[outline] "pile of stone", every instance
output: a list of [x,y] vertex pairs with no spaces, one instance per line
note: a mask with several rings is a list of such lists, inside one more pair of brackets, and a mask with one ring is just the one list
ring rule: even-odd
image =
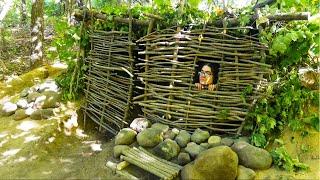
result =
[[38,85],[32,86],[34,87],[24,89],[20,94],[18,100],[14,103],[10,101],[4,102],[0,107],[0,116],[9,116],[13,115],[13,120],[21,120],[26,118],[30,116],[31,119],[36,120],[47,119],[54,115],[53,109],[58,107],[60,99],[60,94],[58,93],[59,89],[54,80],[48,80],[43,83]]
[[248,138],[242,137],[235,139],[227,137],[223,137],[216,135],[210,135],[208,131],[197,129],[191,133],[187,131],[174,128],[170,129],[168,125],[158,123],[152,124],[145,118],[137,118],[131,123],[130,128],[125,128],[120,131],[115,138],[114,156],[118,158],[122,155],[122,151],[133,146],[142,146],[157,156],[181,165],[185,165],[181,173],[182,179],[254,179],[255,175],[254,169],[269,169],[272,163],[272,157],[266,150],[252,146],[248,142]]

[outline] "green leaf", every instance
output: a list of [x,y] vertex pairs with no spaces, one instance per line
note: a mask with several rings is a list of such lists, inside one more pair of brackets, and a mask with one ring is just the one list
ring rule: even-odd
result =
[[318,131],[320,132],[320,123],[319,116],[317,115],[315,116],[311,119],[311,123],[312,127],[313,127]]
[[256,146],[259,147],[265,147],[265,146],[267,143],[265,136],[263,134],[259,134],[256,133],[252,134],[251,139],[251,143]]

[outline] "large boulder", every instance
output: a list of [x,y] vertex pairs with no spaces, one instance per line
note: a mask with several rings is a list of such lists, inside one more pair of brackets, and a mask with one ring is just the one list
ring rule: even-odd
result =
[[135,141],[136,133],[137,135],[136,131],[133,130],[129,128],[124,128],[123,130],[122,128],[116,136],[115,139],[115,144],[118,145],[128,145],[132,144]]
[[145,118],[135,118],[132,122],[131,121],[130,128],[138,132],[140,132],[150,127],[151,124],[150,121],[149,121]]
[[170,139],[165,139],[165,140],[157,145],[154,149],[155,154],[162,158],[167,159],[165,160],[170,160],[175,157],[178,156],[179,152],[180,152],[180,148],[178,144],[174,141]]
[[46,91],[41,94],[44,95],[46,97],[42,105],[42,108],[46,109],[47,108],[53,108],[58,107],[60,99],[60,95],[57,92],[53,91]]
[[115,146],[114,146],[113,150],[113,154],[115,158],[119,158],[123,153],[124,150],[130,149],[130,147],[126,145],[117,145]]
[[189,142],[191,143],[188,143],[186,149],[185,147],[185,151],[189,153],[192,158],[193,158],[197,157],[200,153],[206,150],[206,148],[193,142]]
[[137,135],[137,141],[140,146],[147,147],[153,147],[157,145],[158,144],[163,141],[162,132],[157,129],[152,128],[148,128],[144,130]]
[[232,145],[232,149],[236,152],[239,158],[239,164],[240,164],[248,168],[255,169],[269,169],[272,163],[272,157],[269,152],[265,150],[251,145],[245,142],[241,141],[240,141],[238,142],[237,142]]
[[235,180],[252,180],[254,179],[256,175],[255,171],[252,170],[252,169],[244,167],[245,166],[240,165],[238,166],[237,179]]
[[194,132],[191,137],[191,141],[197,143],[197,144],[201,144],[201,143],[206,141],[210,136],[209,132],[207,131],[202,130],[199,128],[197,128]]
[[190,161],[191,163],[191,159],[189,154],[184,152],[180,152],[178,156],[178,164],[181,165],[185,165],[189,163]]
[[151,128],[157,129],[164,133],[165,133],[169,130],[169,126],[161,123],[155,123],[153,124],[152,124]]
[[190,163],[184,167],[181,173],[182,179],[199,179],[204,180],[208,179],[213,180],[233,180],[237,177],[238,159],[236,153],[232,151],[230,147],[226,146],[218,146],[207,150],[203,152],[195,159],[194,163]]
[[30,115],[27,115],[24,109],[20,109],[16,111],[13,117],[14,120],[21,120],[26,118]]
[[11,102],[5,102],[1,108],[0,110],[0,114],[3,116],[12,116],[10,115],[14,114],[18,107],[17,106],[17,105]]
[[31,119],[36,120],[47,119],[54,115],[53,110],[54,109],[39,109],[37,110],[36,110],[33,112],[32,113],[30,116]]
[[188,163],[190,164],[185,165],[182,170],[181,173],[181,179],[184,180],[205,180],[203,176],[194,168],[193,163]]
[[179,146],[183,148],[184,146],[185,148],[190,141],[191,137],[191,135],[185,130],[181,130],[177,136],[175,137],[175,141],[177,142]]
[[28,101],[25,99],[19,99],[16,104],[17,104],[18,107],[23,109],[27,109],[28,107]]

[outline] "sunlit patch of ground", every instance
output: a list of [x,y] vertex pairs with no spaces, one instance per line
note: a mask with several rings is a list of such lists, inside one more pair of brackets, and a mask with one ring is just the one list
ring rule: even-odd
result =
[[96,178],[107,179],[115,179],[119,178],[110,171],[105,165],[106,159],[112,156],[113,143],[111,141],[107,142],[107,138],[97,134],[96,131],[84,132],[81,128],[73,129],[71,134],[68,137],[63,130],[58,130],[59,121],[55,118],[48,120],[43,120],[39,121],[28,119],[20,121],[16,121],[9,117],[1,117],[0,122],[0,178],[7,179],[28,178],[33,179],[37,178],[48,179],[54,178],[59,179],[71,178],[82,179]]
[[[107,137],[98,134],[96,130],[91,128],[89,132],[82,130],[78,122],[80,118],[75,111],[81,102],[68,102],[62,104],[60,107],[55,109],[55,116],[48,120],[32,120],[28,118],[21,121],[15,121],[12,117],[0,117],[0,179],[16,179],[21,178],[36,179],[64,179],[68,178],[83,179],[95,178],[102,179],[116,179],[117,177],[105,166],[107,158],[112,156],[113,142],[107,141]],[[33,86],[48,77],[53,78],[67,67],[60,65],[47,66],[36,69],[13,79],[9,82],[0,83],[0,101],[14,101],[19,95],[24,88]]]
[[64,70],[65,70],[65,66],[61,65],[54,65],[50,66],[46,66],[35,69],[31,71],[20,76],[14,76],[11,78],[6,82],[4,82],[0,83],[0,99],[4,98],[6,96],[11,96],[16,94],[22,91],[25,87],[30,87],[40,82],[44,79],[50,76],[51,77],[57,76],[59,74]]

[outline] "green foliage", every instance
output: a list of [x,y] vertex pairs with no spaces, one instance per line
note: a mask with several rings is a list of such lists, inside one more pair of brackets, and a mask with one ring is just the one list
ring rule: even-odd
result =
[[306,170],[310,168],[305,164],[303,163],[300,163],[298,159],[294,159],[291,157],[283,146],[281,146],[272,151],[271,154],[273,158],[274,164],[279,167],[288,171],[293,172],[291,171]]
[[309,53],[310,48],[312,48],[311,51],[315,54],[319,53],[319,41],[317,41],[319,38],[319,25],[311,24],[291,23],[284,27],[277,27],[277,24],[274,24],[271,28],[266,30],[267,31],[262,32],[261,41],[267,43],[271,45],[270,49],[270,53],[273,57],[269,63],[283,67],[300,64],[302,63],[306,63],[310,64]]
[[264,147],[268,145],[271,140],[282,132],[287,125],[292,131],[303,131],[304,127],[308,124],[318,130],[319,117],[312,116],[308,111],[310,106],[319,106],[319,94],[309,89],[302,86],[298,73],[299,68],[307,66],[313,68],[317,67],[317,63],[313,61],[315,56],[319,51],[319,38],[320,28],[319,24],[311,23],[292,22],[285,25],[279,23],[275,23],[270,27],[266,28],[260,35],[260,41],[269,45],[269,58],[267,58],[266,63],[273,65],[274,73],[269,79],[272,83],[267,87],[265,95],[255,104],[248,116],[252,121],[246,125],[246,129],[253,131],[251,143],[259,147]]
[[320,6],[320,1],[318,0],[278,0],[279,5],[280,4],[282,12],[283,11],[296,11],[300,12],[307,11],[311,12],[313,14],[318,13]]
[[61,18],[52,18],[51,20],[54,25],[55,31],[55,37],[51,44],[51,49],[50,47],[47,53],[47,57],[52,60],[59,60],[67,64],[68,68],[66,72],[56,78],[56,82],[62,90],[62,100],[73,100],[78,98],[83,91],[84,85],[84,81],[83,77],[86,67],[83,63],[82,56],[80,55],[87,45],[89,41],[87,33],[80,34],[80,26],[69,26],[65,19]]
[[318,98],[318,93],[310,90],[302,86],[298,75],[296,70],[293,70],[284,77],[278,80],[269,86],[273,86],[268,94],[257,103],[250,113],[248,117],[254,122],[246,127],[253,130],[253,134],[251,140],[252,143],[259,147],[265,147],[270,139],[281,132],[285,126],[289,126],[291,130],[295,131],[302,130],[306,123],[303,121],[307,113],[308,107],[312,105],[316,105]]
[[63,7],[62,3],[57,3],[54,1],[44,1],[44,11],[46,15],[50,17],[53,16],[59,16],[63,14]]
[[51,18],[50,23],[54,24],[55,36],[50,46],[53,50],[49,50],[47,53],[48,58],[54,60],[54,59],[58,59],[64,62],[68,63],[74,61],[76,57],[77,53],[76,49],[77,43],[80,37],[79,36],[79,28],[75,26],[69,26],[65,19],[57,18]]

